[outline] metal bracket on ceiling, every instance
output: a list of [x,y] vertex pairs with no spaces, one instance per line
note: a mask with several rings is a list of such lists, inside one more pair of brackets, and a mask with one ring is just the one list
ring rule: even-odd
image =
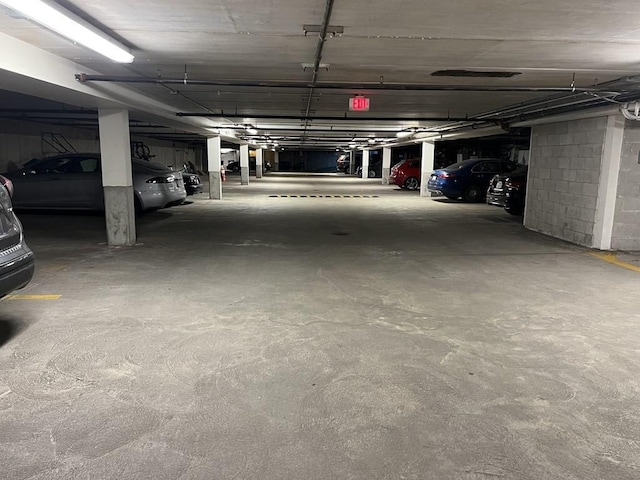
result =
[[[302,26],[305,37],[310,33],[316,33],[320,34],[322,30],[322,25],[316,25],[306,24]],[[328,35],[331,37],[344,34],[344,26],[335,26],[329,25],[326,30]]]

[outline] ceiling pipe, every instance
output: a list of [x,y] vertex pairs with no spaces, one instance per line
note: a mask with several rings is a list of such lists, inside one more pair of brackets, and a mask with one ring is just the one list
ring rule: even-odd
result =
[[[312,79],[312,84],[315,84],[317,81],[319,69],[322,57],[323,48],[326,41],[326,36],[333,8],[334,0],[327,0],[319,37],[314,58],[314,63]],[[308,120],[311,109],[311,104],[313,100],[313,95],[314,89],[312,86],[309,90],[307,103],[304,115],[305,119],[302,143],[303,147],[308,126]]]
[[190,112],[179,112],[175,114],[180,117],[200,117],[223,118],[242,118],[263,119],[286,120],[294,120],[309,121],[313,120],[334,121],[352,121],[357,122],[364,121],[417,122],[463,121],[472,120],[476,117],[461,117],[457,118],[447,117],[365,117],[361,116],[357,117],[339,116],[319,116],[297,115],[262,115],[242,114],[212,113]]
[[76,80],[83,83],[90,82],[108,82],[121,83],[158,84],[169,85],[174,84],[200,86],[216,86],[239,87],[307,89],[351,90],[426,91],[449,91],[488,92],[524,92],[557,93],[593,93],[617,95],[629,90],[620,90],[616,91],[604,90],[598,86],[590,87],[548,87],[468,85],[433,84],[418,84],[362,82],[329,82],[263,81],[187,80],[183,79],[165,79],[153,77],[138,77],[97,75],[82,73],[75,75]]

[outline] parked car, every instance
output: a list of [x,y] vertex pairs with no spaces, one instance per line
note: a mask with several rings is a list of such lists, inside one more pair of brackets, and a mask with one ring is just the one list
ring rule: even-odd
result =
[[430,176],[428,183],[428,191],[441,194],[451,199],[461,198],[466,202],[479,202],[485,199],[489,183],[494,175],[506,173],[516,170],[520,165],[511,161],[499,159],[486,158],[484,159],[471,159],[456,163],[442,169],[435,170]]
[[35,268],[35,258],[33,253],[27,245],[24,239],[21,223],[13,210],[9,187],[12,182],[3,176],[0,180],[0,228],[0,298],[26,286],[32,279]]
[[240,172],[241,169],[239,161],[234,160],[229,162],[226,167],[226,171],[235,173]]
[[506,212],[515,215],[521,215],[524,210],[525,202],[528,167],[524,166],[507,174],[499,175],[495,175],[490,182],[487,194],[487,204],[499,206],[504,208]]
[[187,196],[192,195],[203,192],[203,185],[198,175],[192,173],[182,172],[182,176]]
[[187,196],[192,195],[203,192],[203,185],[199,176],[195,168],[192,164],[184,164],[181,171],[184,184]]
[[390,171],[389,182],[390,184],[394,184],[409,190],[415,190],[420,187],[421,167],[421,159],[407,159],[401,161],[393,166]]
[[350,159],[349,155],[342,155],[340,156],[339,156],[336,162],[336,167],[338,171],[340,171],[344,173],[349,173],[350,163]]
[[[382,164],[381,160],[379,161],[372,162],[369,166],[368,178],[372,178],[381,177],[382,171]],[[362,166],[358,166],[355,172],[356,175],[362,177]]]
[[[30,161],[30,166],[3,174],[13,182],[15,190],[13,204],[16,209],[62,209],[85,210],[104,210],[104,198],[102,185],[101,164],[100,154],[92,153],[66,153],[42,159],[36,162]],[[182,203],[186,197],[186,191],[181,173],[174,171],[167,167],[153,162],[137,159],[132,159],[134,198],[137,210],[156,209]]]

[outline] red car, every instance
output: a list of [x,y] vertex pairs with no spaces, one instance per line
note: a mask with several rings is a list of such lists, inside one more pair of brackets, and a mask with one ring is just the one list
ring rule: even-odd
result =
[[394,184],[409,190],[416,190],[420,187],[421,169],[421,159],[406,159],[398,163],[391,168],[391,172],[389,178],[389,183]]

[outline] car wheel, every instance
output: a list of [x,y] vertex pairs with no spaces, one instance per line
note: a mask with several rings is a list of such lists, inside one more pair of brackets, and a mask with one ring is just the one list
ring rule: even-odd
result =
[[409,190],[417,190],[419,187],[419,182],[417,178],[413,177],[410,177],[406,179],[404,183],[404,187]]
[[376,177],[376,172],[374,170],[370,170],[368,176],[371,178]]
[[463,198],[466,202],[470,202],[474,203],[478,202],[482,200],[484,196],[482,189],[478,186],[470,186],[464,191]]

